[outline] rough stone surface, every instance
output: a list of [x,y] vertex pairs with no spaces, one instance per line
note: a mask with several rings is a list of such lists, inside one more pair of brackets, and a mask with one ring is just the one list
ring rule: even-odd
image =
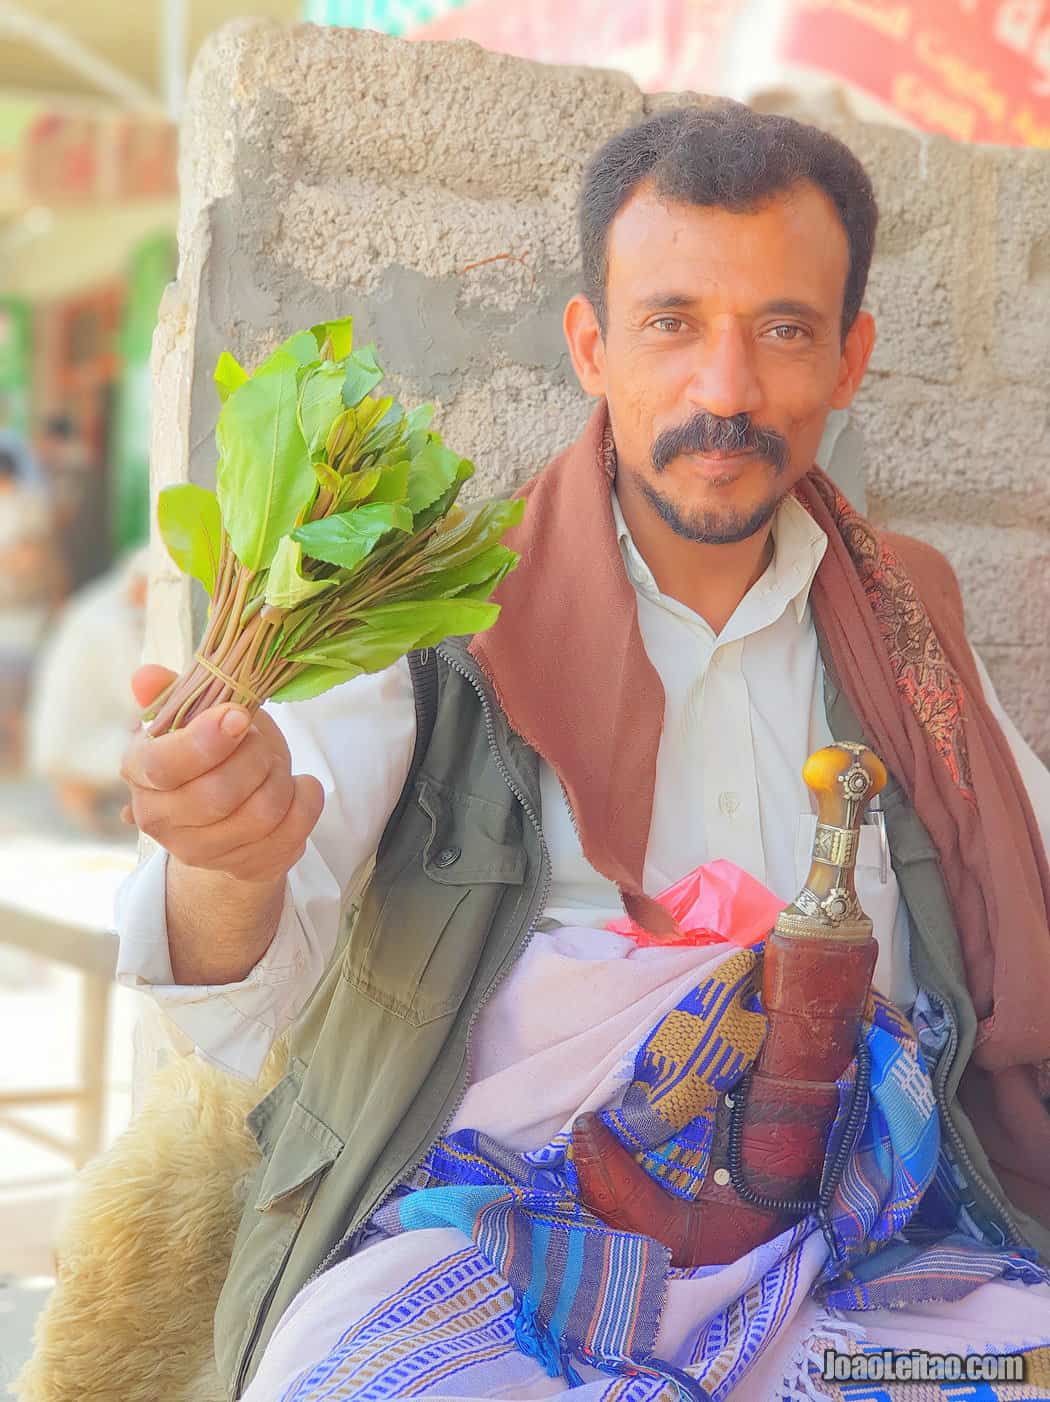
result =
[[[473,43],[410,44],[371,33],[240,21],[214,35],[192,74],[184,134],[180,273],[164,305],[154,353],[158,411],[154,428],[154,481],[213,480],[216,401],[209,375],[223,347],[252,363],[288,332],[324,316],[354,313],[359,338],[378,340],[392,387],[408,406],[432,398],[449,441],[479,464],[478,484],[486,491],[513,488],[575,435],[590,409],[575,381],[561,334],[561,309],[576,285],[575,197],[583,163],[604,138],[649,111],[696,95],[647,96],[617,72],[543,66],[488,53]],[[1050,410],[1046,388],[1050,341],[1050,157],[1046,153],[960,145],[887,127],[861,125],[829,109],[811,117],[846,140],[873,173],[883,215],[868,303],[880,326],[871,372],[845,429],[826,440],[833,474],[876,521],[927,539],[945,552],[960,574],[973,638],[1008,709],[1037,751],[1050,757],[1050,636]],[[171,662],[184,657],[190,637],[185,592],[157,550],[159,588],[153,619],[154,656]]]

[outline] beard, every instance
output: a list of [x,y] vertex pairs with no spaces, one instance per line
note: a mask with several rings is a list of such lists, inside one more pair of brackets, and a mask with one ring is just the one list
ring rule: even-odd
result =
[[643,494],[660,517],[677,535],[694,543],[713,544],[734,544],[749,538],[765,527],[774,515],[786,492],[776,492],[748,512],[733,510],[714,511],[699,509],[685,513],[667,496],[639,477],[638,482]]
[[691,453],[727,453],[748,452],[757,460],[766,462],[773,470],[774,487],[766,499],[746,512],[735,509],[713,511],[709,509],[683,510],[668,496],[639,474],[634,474],[643,494],[660,517],[676,534],[695,543],[716,544],[734,544],[749,538],[768,524],[786,492],[786,488],[777,489],[777,480],[783,478],[789,464],[789,447],[786,439],[776,431],[754,427],[746,413],[724,419],[701,411],[686,423],[661,434],[652,445],[651,459],[654,472],[659,476],[676,457]]

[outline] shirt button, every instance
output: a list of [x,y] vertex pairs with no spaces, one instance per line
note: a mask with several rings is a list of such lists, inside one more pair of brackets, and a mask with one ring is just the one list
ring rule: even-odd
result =
[[731,1176],[729,1172],[726,1168],[719,1168],[714,1171],[713,1177],[716,1184],[723,1186],[729,1184],[731,1180]]
[[451,846],[438,852],[434,859],[434,864],[440,868],[446,868],[454,864],[462,855],[460,846]]
[[304,955],[301,949],[296,949],[293,958],[293,963],[296,970],[301,972],[304,967],[305,961]]
[[740,798],[738,794],[729,791],[723,792],[719,795],[718,804],[719,809],[722,814],[730,818],[734,817],[740,807]]

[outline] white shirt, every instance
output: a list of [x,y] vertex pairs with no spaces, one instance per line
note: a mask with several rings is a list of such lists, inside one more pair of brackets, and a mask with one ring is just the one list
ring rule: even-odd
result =
[[[706,860],[729,858],[787,902],[796,894],[808,873],[815,818],[801,771],[808,754],[832,741],[823,701],[823,670],[809,604],[810,588],[828,541],[794,498],[784,498],[773,521],[774,558],[718,635],[692,609],[661,593],[631,538],[613,493],[613,508],[625,567],[635,589],[643,644],[663,684],[666,699],[644,876],[645,891],[654,895]],[[367,872],[408,773],[415,737],[415,709],[407,660],[384,671],[355,679],[312,700],[266,706],[287,738],[294,772],[310,772],[324,784],[325,806],[302,859],[289,874],[279,928],[268,951],[242,983],[203,987],[173,986],[165,923],[165,852],[157,851],[123,884],[117,901],[118,980],[126,986],[145,988],[206,1058],[238,1075],[255,1078],[273,1040],[293,1020],[318,982],[334,950],[343,902]],[[553,868],[547,915],[573,925],[599,925],[624,913],[616,887],[584,859],[557,776],[540,762],[541,817]],[[883,879],[878,829],[862,829],[857,875],[857,891],[880,943],[874,985],[906,1010],[915,996],[909,961],[909,921],[891,868]],[[1045,841],[1050,843],[1050,775],[1005,715],[978,658],[984,692],[1015,754]]]
[[140,663],[146,610],[131,597],[132,584],[147,570],[140,550],[79,590],[65,606],[37,659],[27,719],[28,764],[33,773],[60,779],[80,779],[101,789],[120,788],[121,758],[141,715],[130,689],[130,678]]

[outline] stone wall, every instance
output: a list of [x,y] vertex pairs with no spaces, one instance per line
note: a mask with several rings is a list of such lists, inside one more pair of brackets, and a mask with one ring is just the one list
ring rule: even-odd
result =
[[[241,21],[217,33],[198,59],[191,83],[183,141],[180,275],[166,297],[154,347],[155,403],[153,455],[155,487],[185,478],[213,482],[216,399],[209,377],[224,347],[251,364],[286,333],[324,317],[353,313],[357,341],[377,340],[390,385],[407,405],[435,399],[446,439],[477,462],[485,490],[512,489],[576,434],[591,406],[578,389],[561,333],[561,308],[576,287],[575,197],[582,164],[603,138],[656,108],[695,97],[645,95],[625,76],[609,71],[548,67],[488,53],[473,44],[412,44],[370,33]],[[923,537],[945,551],[958,570],[967,601],[970,631],[1010,712],[1039,753],[1050,757],[1050,396],[1050,153],[957,145],[888,128],[845,122],[833,114],[817,117],[850,144],[874,176],[883,213],[868,302],[879,323],[879,340],[867,382],[845,425],[836,419],[824,445],[834,475],[877,522]],[[149,655],[181,665],[191,636],[184,588],[158,547]]]

